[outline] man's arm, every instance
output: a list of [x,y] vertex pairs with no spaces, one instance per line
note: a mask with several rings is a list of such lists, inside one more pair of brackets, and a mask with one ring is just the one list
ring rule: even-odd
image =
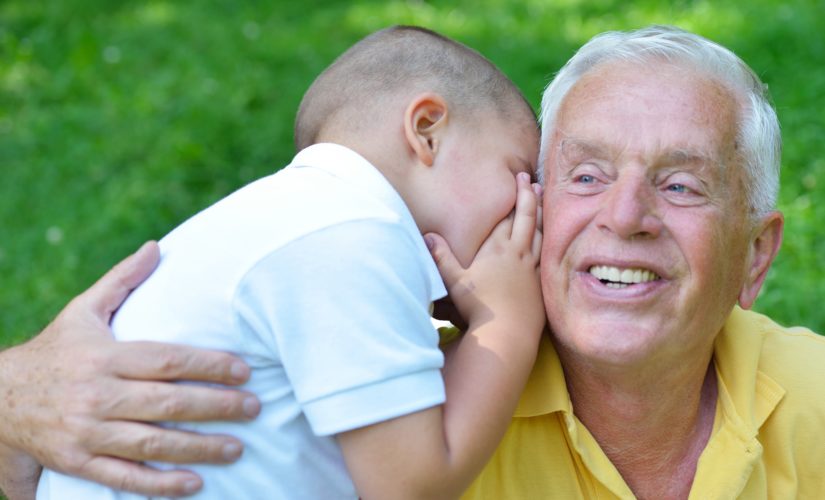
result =
[[109,320],[128,294],[152,273],[159,259],[158,245],[152,241],[104,275],[94,286],[74,299],[42,333],[25,344],[0,352],[0,445],[0,482],[0,486],[12,499],[33,497],[41,465],[61,472],[86,478],[112,487],[148,495],[177,496],[192,494],[202,487],[200,476],[186,470],[158,471],[139,463],[147,460],[177,463],[230,463],[240,456],[243,444],[231,436],[203,435],[162,428],[145,422],[171,421],[242,420],[256,417],[261,405],[253,395],[242,391],[170,383],[175,380],[192,380],[237,386],[249,378],[249,367],[235,356],[188,347],[147,342],[119,343],[112,339]]
[[9,500],[27,499],[35,497],[36,486],[41,470],[40,466],[31,456],[0,443],[0,492],[4,493]]

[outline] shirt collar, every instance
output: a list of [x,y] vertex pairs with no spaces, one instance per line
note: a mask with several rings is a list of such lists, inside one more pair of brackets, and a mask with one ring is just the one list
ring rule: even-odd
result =
[[715,341],[714,356],[718,378],[720,396],[719,400],[726,418],[755,435],[784,396],[785,390],[774,380],[759,369],[765,331],[759,324],[763,316],[743,310],[737,306],[733,310]]
[[[699,462],[693,488],[695,492],[712,491],[717,498],[720,491],[729,492],[731,498],[736,497],[750,476],[750,470],[761,455],[761,446],[757,439],[759,429],[778,405],[785,392],[781,386],[759,369],[759,360],[763,346],[764,329],[759,327],[757,319],[761,316],[735,308],[715,341],[714,356],[719,383],[718,412],[720,430],[714,433]],[[562,412],[571,447],[576,451],[591,474],[618,498],[633,498],[632,492],[589,432],[574,416],[560,361],[548,334],[544,334],[541,341],[536,362],[516,410],[515,418],[535,417]],[[715,464],[726,463],[725,467],[709,467],[702,464]]]
[[309,146],[298,153],[287,168],[313,167],[322,170],[330,175],[352,184],[358,188],[367,192],[371,197],[380,199],[383,203],[399,214],[414,227],[418,227],[403,200],[391,184],[378,169],[365,158],[353,150],[341,145],[332,143],[320,143]]
[[550,333],[546,330],[541,339],[535,364],[522,394],[515,412],[515,417],[520,418],[533,417],[562,411],[572,415],[572,406],[567,389],[563,372],[560,361],[550,337]]
[[[749,432],[756,433],[784,396],[785,391],[779,384],[759,369],[759,363],[762,347],[762,334],[757,321],[760,316],[735,307],[715,341],[714,354],[720,393],[719,402],[727,418],[732,420],[735,425],[748,427]],[[566,385],[562,365],[547,331],[541,341],[536,362],[520,399],[515,413],[515,417],[532,417],[561,411],[570,414],[574,413]]]
[[313,168],[318,169],[347,183],[355,189],[363,192],[365,197],[376,199],[399,217],[403,225],[410,230],[422,262],[426,262],[431,292],[430,300],[437,300],[447,295],[446,289],[436,266],[414,219],[405,202],[383,174],[365,158],[350,148],[335,143],[318,143],[301,150],[286,168]]

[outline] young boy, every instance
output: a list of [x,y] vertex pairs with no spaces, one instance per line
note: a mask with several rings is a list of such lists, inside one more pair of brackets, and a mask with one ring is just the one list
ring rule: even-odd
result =
[[[302,101],[296,121],[297,156],[286,169],[248,185],[185,222],[161,240],[162,264],[127,301],[114,318],[113,329],[118,340],[163,340],[240,353],[253,368],[248,387],[262,400],[262,412],[254,422],[188,423],[179,427],[185,431],[234,434],[245,442],[245,455],[232,466],[195,466],[204,479],[203,498],[447,498],[459,495],[492,454],[508,423],[533,362],[544,321],[537,271],[540,246],[536,192],[529,180],[537,153],[538,133],[533,113],[515,86],[488,61],[471,49],[422,28],[394,27],[372,34],[348,50],[315,80]],[[455,306],[469,325],[464,336],[449,348],[446,364],[428,313],[433,301],[446,296],[445,283]],[[127,498],[132,496],[44,470],[37,498]]]

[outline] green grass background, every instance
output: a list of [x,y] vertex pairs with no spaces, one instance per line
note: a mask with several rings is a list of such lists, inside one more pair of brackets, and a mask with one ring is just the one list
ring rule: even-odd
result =
[[780,205],[787,219],[784,245],[756,307],[785,324],[803,324],[825,333],[825,237],[825,119],[825,0],[768,1],[764,0],[663,2],[603,0],[588,2],[573,0],[373,1],[339,2],[315,0],[268,2],[220,0],[189,1],[9,0],[0,3],[0,347],[16,343],[39,331],[66,302],[143,241],[158,238],[192,214],[244,184],[284,165],[293,155],[291,124],[301,96],[314,77],[350,44],[371,31],[396,23],[420,24],[445,33],[483,52],[509,74],[536,106],[544,84],[573,52],[592,35],[605,30],[634,28],[653,23],[676,24],[720,42],[739,53],[769,84],[783,128],[784,152]]

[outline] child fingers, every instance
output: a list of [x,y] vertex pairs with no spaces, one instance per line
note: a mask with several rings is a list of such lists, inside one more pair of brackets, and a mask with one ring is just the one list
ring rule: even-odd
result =
[[520,173],[517,177],[517,197],[511,239],[517,243],[521,243],[526,247],[530,246],[533,240],[533,235],[537,226],[537,208],[538,206],[536,194],[530,184],[529,176],[525,173]]
[[541,230],[535,230],[534,233],[532,242],[531,247],[531,251],[532,255],[536,258],[537,263],[541,254],[541,250],[542,240],[543,236]]
[[445,239],[436,233],[429,233],[424,236],[428,248],[438,268],[440,274],[448,291],[458,282],[461,277],[464,270],[453,253],[449,245]]
[[493,229],[482,246],[482,248],[489,245],[494,245],[498,241],[506,241],[511,238],[515,214],[513,210],[493,228]]
[[536,217],[536,229],[534,233],[533,244],[531,249],[534,256],[538,259],[541,253],[541,245],[543,237],[543,209],[542,205],[543,197],[543,187],[539,184],[533,184],[532,186],[537,198]]
[[538,200],[540,204],[542,199],[543,193],[543,186],[539,183],[534,183],[530,185],[537,197],[537,201]]

